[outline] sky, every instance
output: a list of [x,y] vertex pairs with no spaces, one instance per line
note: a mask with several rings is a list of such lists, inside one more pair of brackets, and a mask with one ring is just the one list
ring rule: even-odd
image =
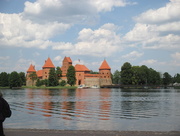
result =
[[150,68],[152,68],[161,73],[167,72],[173,76],[177,73],[180,73],[180,0],[0,0],[0,72],[7,72],[9,73],[13,71],[22,72],[26,72],[30,65],[31,64],[35,65],[35,70],[40,70],[44,64],[45,60],[50,57],[55,66],[62,66],[62,61],[64,57],[71,57],[74,65],[79,63],[87,66],[90,70],[97,71],[105,58],[111,68],[112,73],[116,70],[121,70],[121,66],[126,62],[130,62],[132,66],[138,66],[145,65]]

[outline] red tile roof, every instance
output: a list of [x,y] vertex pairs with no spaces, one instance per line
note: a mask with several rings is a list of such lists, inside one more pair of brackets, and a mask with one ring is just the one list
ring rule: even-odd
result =
[[68,62],[72,63],[72,61],[70,57],[66,57],[68,61]]
[[101,65],[99,69],[100,70],[110,70],[111,69],[106,60],[104,60]]
[[77,64],[75,66],[75,70],[78,71],[84,71],[82,72],[86,71],[90,71],[85,65]]
[[55,67],[50,58],[48,56],[48,58],[45,62],[44,66],[41,68],[55,68]]
[[72,61],[70,57],[64,57],[64,60],[62,61],[68,61],[66,62],[72,63]]
[[38,70],[36,73],[37,75],[37,77],[42,77],[42,70]]
[[36,67],[31,64],[28,70],[26,71],[29,72],[36,72],[35,68]]

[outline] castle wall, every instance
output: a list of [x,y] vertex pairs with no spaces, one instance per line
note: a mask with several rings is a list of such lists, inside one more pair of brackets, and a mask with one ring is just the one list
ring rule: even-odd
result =
[[99,77],[86,77],[85,80],[85,86],[91,87],[94,86],[100,86],[100,81]]
[[112,85],[112,79],[110,78],[100,78],[100,86],[107,85]]

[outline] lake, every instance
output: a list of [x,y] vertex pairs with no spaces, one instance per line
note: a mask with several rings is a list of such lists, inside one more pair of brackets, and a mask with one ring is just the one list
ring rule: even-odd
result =
[[4,97],[9,103],[12,110],[12,114],[11,118],[6,119],[4,126],[6,128],[14,128],[47,129],[70,130],[107,130],[130,131],[180,131],[180,89],[146,89],[148,90],[140,89],[107,89],[102,89],[61,89],[57,90],[43,89],[22,89],[16,90],[4,89],[0,89],[4,96]]

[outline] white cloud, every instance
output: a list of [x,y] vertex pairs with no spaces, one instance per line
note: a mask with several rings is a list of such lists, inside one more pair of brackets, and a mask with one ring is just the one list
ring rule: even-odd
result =
[[56,56],[54,59],[54,61],[58,61],[62,62],[63,58],[60,56]]
[[157,61],[158,60],[150,59],[149,60],[145,60],[140,63],[140,64],[145,65],[151,65],[156,63]]
[[179,50],[180,48],[179,44],[180,42],[180,17],[179,19],[180,13],[180,1],[178,0],[171,0],[171,2],[167,3],[166,6],[155,10],[150,10],[146,12],[143,13],[134,19],[137,21],[137,22],[132,30],[127,33],[124,37],[125,43],[131,47],[136,47],[138,46],[147,49],[158,49],[175,50]]
[[123,7],[127,5],[127,3],[123,0],[91,0],[91,2],[90,0],[91,4],[95,6],[98,12],[105,11],[111,11],[112,9],[112,7]]
[[[101,56],[109,56],[113,54],[114,52],[121,51],[123,47],[122,46],[120,37],[114,30],[115,25],[111,24],[106,24],[96,30],[88,29],[84,29],[79,32],[79,34],[78,38],[79,42],[76,43],[71,50],[66,51],[63,53],[74,55],[84,55]],[[112,29],[109,28],[112,27]]]
[[55,50],[69,50],[74,47],[73,46],[71,43],[60,42],[56,42],[58,43],[54,43],[52,46],[52,49]]
[[5,61],[10,59],[10,56],[0,56],[0,60]]
[[143,13],[139,16],[134,19],[138,22],[145,23],[151,23],[155,24],[159,23],[170,22],[180,20],[179,15],[180,17],[180,1],[178,0],[171,0],[171,2],[167,3],[165,7],[160,8],[156,10],[152,10],[152,9],[147,11]]
[[134,60],[142,56],[144,53],[140,53],[136,51],[134,51],[130,52],[130,53],[123,56],[121,57],[123,58],[131,60]]
[[174,60],[178,60],[178,61],[180,65],[180,52],[174,52],[176,53],[172,54],[171,55]]
[[41,23],[52,21],[53,22],[55,21],[62,22],[70,24],[77,23],[85,22],[87,23],[98,16],[98,12],[104,12],[111,11],[113,7],[123,7],[127,5],[128,4],[135,4],[133,3],[128,3],[124,1],[126,0],[38,0],[35,2],[28,2],[30,1],[25,2],[25,6],[23,16],[28,19],[35,20]]
[[48,40],[48,39],[55,35],[55,34],[64,32],[66,30],[71,26],[63,23],[52,22],[45,24],[36,24],[29,20],[24,20],[21,15],[22,14],[6,14],[0,13],[0,18],[1,34],[2,32],[0,39],[0,46],[4,46],[23,47],[35,47],[43,49],[47,48],[51,44],[53,43]]

